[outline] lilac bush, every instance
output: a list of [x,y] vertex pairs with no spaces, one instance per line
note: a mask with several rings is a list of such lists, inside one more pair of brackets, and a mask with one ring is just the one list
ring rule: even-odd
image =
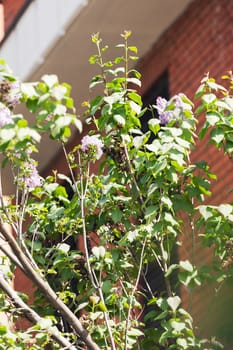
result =
[[[183,308],[180,292],[181,285],[193,292],[211,281],[218,282],[222,288],[224,283],[232,283],[233,270],[232,257],[232,204],[206,205],[206,198],[211,196],[211,182],[216,178],[206,162],[202,161],[193,164],[190,160],[190,155],[198,140],[209,134],[209,141],[232,157],[233,80],[231,73],[224,78],[230,83],[228,91],[207,75],[202,81],[196,95],[200,105],[196,110],[192,101],[182,93],[168,99],[157,97],[156,104],[144,109],[137,87],[141,85],[141,74],[134,69],[129,69],[129,61],[137,59],[137,47],[127,44],[131,33],[126,31],[121,35],[123,42],[116,48],[120,54],[112,60],[104,61],[105,49],[98,34],[91,36],[98,52],[90,57],[90,63],[98,66],[100,70],[90,83],[91,89],[99,84],[99,95],[85,103],[86,109],[82,117],[78,117],[70,94],[71,86],[60,82],[55,75],[44,75],[39,83],[21,83],[2,65],[0,71],[2,78],[0,86],[0,151],[2,156],[1,179],[6,165],[10,165],[14,178],[15,191],[6,201],[0,180],[0,231],[3,242],[0,246],[2,254],[0,266],[0,311],[6,313],[16,320],[23,316],[32,323],[26,330],[18,330],[0,324],[0,349],[44,349],[48,346],[53,349],[127,350],[131,349],[204,350],[223,349],[230,342],[219,334],[210,339],[200,339],[198,325],[194,327],[191,315]],[[44,179],[39,175],[36,155],[41,137],[45,133],[61,146],[67,166],[63,174],[54,170]],[[213,261],[207,266],[197,266],[194,262],[195,236],[200,234],[204,245],[210,246],[214,253]],[[16,268],[32,281],[35,291],[33,301],[28,302],[27,296],[11,288]],[[183,234],[193,241],[189,260],[181,260],[179,254],[183,240]],[[24,105],[36,117],[30,125],[23,115],[14,113],[14,106],[18,103]],[[153,265],[159,273],[160,289],[151,284],[149,271]],[[81,140],[71,150],[68,143],[72,135],[72,124],[76,127]],[[146,110],[151,112],[147,133],[142,132],[141,121]],[[199,110],[205,114],[205,123],[197,136],[197,120]],[[91,130],[87,135],[82,135],[82,126],[87,121]],[[95,162],[96,173],[90,171],[92,162]]]

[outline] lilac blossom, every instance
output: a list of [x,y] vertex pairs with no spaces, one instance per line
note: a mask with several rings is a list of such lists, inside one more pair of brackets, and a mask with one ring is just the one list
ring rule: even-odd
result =
[[20,91],[20,83],[18,81],[14,81],[16,82],[11,83],[10,87],[10,91],[4,96],[4,100],[5,100],[7,104],[12,105],[10,106],[15,107],[15,105],[19,103],[20,99],[22,96],[21,92]]
[[160,114],[165,111],[167,105],[167,101],[166,99],[159,96],[158,98],[157,96],[156,103],[156,108],[158,112],[158,114]]
[[165,98],[159,97],[156,99],[156,103],[155,107],[157,110],[159,118],[161,124],[164,125],[168,124],[171,119],[172,119],[173,115],[172,111],[166,111],[166,109],[168,102]]
[[173,113],[173,118],[178,120],[186,118],[185,117],[185,111],[192,114],[192,106],[185,100],[187,100],[186,96],[182,93],[179,94],[174,96],[173,99],[172,99],[175,106]]
[[13,122],[13,121],[11,117],[11,113],[9,109],[10,108],[8,108],[2,104],[0,104],[0,127],[2,127],[6,125],[14,123]]
[[102,156],[103,152],[103,143],[100,139],[98,135],[93,135],[91,136],[87,135],[83,137],[81,141],[81,150],[84,152],[88,152],[94,149],[96,154],[96,158],[98,159]]
[[178,108],[182,109],[183,105],[182,97],[181,99],[182,94],[179,94],[175,96],[174,99],[175,103],[175,107]]
[[33,190],[36,187],[41,185],[42,183],[42,179],[38,173],[38,172],[34,163],[29,164],[28,162],[26,165],[25,174],[24,176],[19,178],[19,183],[24,183],[29,190]]

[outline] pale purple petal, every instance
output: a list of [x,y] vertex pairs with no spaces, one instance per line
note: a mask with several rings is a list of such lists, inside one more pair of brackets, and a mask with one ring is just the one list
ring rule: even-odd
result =
[[32,163],[33,164],[28,164],[26,165],[25,174],[23,177],[19,178],[19,183],[24,183],[29,190],[32,190],[38,186],[41,186],[42,182],[42,179],[37,170],[36,166]]
[[10,90],[8,94],[4,96],[4,100],[13,107],[17,104],[19,103],[20,99],[22,96],[22,94],[20,90],[21,85],[20,82],[16,81],[12,83],[11,82]]
[[165,111],[159,114],[159,119],[161,124],[164,125],[168,124],[173,117],[173,113],[170,111]]
[[95,148],[96,152],[97,159],[98,159],[102,156],[103,152],[103,147],[104,147],[103,143],[100,139],[98,135],[93,135],[91,136],[87,135],[83,137],[81,141],[81,150],[84,152],[88,152],[92,149]]
[[156,108],[159,115],[163,112],[165,111],[167,105],[167,101],[166,99],[159,96],[158,98],[157,96],[156,103],[155,108]]
[[9,109],[3,105],[1,105],[0,110],[0,127],[2,127],[6,125],[14,123],[13,122],[13,121],[11,117],[11,113]]

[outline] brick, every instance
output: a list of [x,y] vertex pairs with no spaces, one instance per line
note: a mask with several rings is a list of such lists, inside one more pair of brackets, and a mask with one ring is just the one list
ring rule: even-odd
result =
[[4,8],[4,30],[6,34],[14,24],[18,17],[19,13],[23,10],[24,6],[28,4],[31,1],[25,0],[2,0],[2,4]]
[[[159,39],[154,45],[149,53],[139,62],[138,69],[142,74],[143,82],[141,93],[145,93],[165,69],[169,72],[170,94],[172,95],[182,92],[192,99],[204,75],[208,72],[218,80],[224,74],[232,70],[233,54],[233,32],[232,28],[233,10],[233,2],[226,0],[197,0],[192,2],[183,14],[177,20]],[[212,171],[217,174],[218,179],[211,184],[212,197],[207,199],[207,203],[216,205],[225,202],[233,202],[233,194],[226,191],[232,187],[232,162],[212,145],[207,147],[207,138],[198,142],[197,148],[192,154],[191,158],[193,162],[202,159],[208,161]],[[211,288],[206,287],[202,290],[198,290],[194,293],[181,287],[182,302],[184,306],[189,308],[194,318],[195,324],[205,329],[205,336],[215,327],[209,319],[209,307],[214,298]],[[184,219],[184,234],[182,238],[183,246],[179,251],[180,259],[190,259],[192,255],[192,247],[193,243],[187,219]],[[199,264],[203,264],[211,260],[212,250],[201,249],[200,240],[197,238],[195,262]],[[203,121],[203,116],[199,116],[199,128]],[[213,311],[211,318],[217,317]]]

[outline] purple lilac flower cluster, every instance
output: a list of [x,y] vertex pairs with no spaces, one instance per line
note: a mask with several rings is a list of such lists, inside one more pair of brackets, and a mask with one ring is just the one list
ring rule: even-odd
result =
[[7,105],[7,107],[12,108],[14,108],[16,104],[18,104],[22,95],[20,89],[21,91],[21,86],[20,82],[16,81],[12,82],[4,81],[0,83],[0,87],[1,101]]
[[4,104],[0,103],[0,127],[2,127],[9,124],[12,124],[13,122],[11,115],[11,113],[10,109],[5,106]]
[[[160,123],[161,125],[165,125],[167,124],[173,119],[180,120],[178,119],[183,118],[183,114],[184,106],[185,105],[185,110],[186,109],[191,109],[190,105],[184,103],[182,99],[183,94],[179,94],[175,96],[174,96],[172,100],[168,102],[165,98],[159,97],[156,100],[156,105],[154,106],[156,109],[159,117]],[[167,110],[167,108],[170,104],[172,101],[175,107],[171,110]]]
[[26,166],[25,171],[25,175],[20,178],[19,179],[19,183],[24,183],[29,190],[33,190],[34,189],[42,184],[42,179],[38,173],[37,169],[34,163],[27,163]]
[[15,81],[16,82],[11,83],[10,90],[8,94],[5,98],[6,101],[10,106],[15,107],[15,105],[19,103],[20,99],[22,96],[21,91],[20,93],[20,88],[21,86],[19,82]]
[[169,122],[172,118],[173,114],[172,111],[166,111],[166,109],[168,102],[165,98],[159,97],[156,99],[156,103],[155,107],[157,110],[160,122],[161,125],[165,125],[169,123]]
[[103,152],[103,147],[104,147],[103,143],[100,139],[98,135],[93,135],[91,136],[87,135],[83,137],[81,141],[81,150],[84,152],[89,152],[94,150],[96,155],[96,159],[98,159],[102,156]]

